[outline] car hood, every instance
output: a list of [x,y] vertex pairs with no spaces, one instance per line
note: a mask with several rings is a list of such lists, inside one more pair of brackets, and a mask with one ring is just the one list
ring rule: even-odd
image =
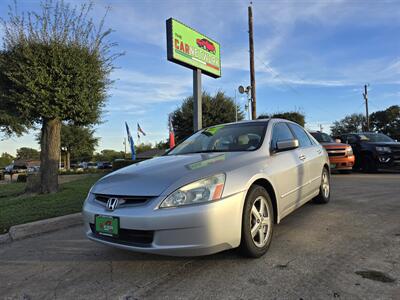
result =
[[376,146],[389,147],[399,148],[400,147],[400,143],[398,142],[369,142],[367,141],[368,144]]
[[[193,181],[222,172],[232,167],[238,156],[246,157],[248,153],[240,152],[231,152],[227,153],[202,153],[179,155],[163,156],[140,162],[111,173],[101,179],[93,186],[92,193],[114,195],[149,196],[159,196],[171,185],[178,184],[176,188]],[[238,160],[243,163],[243,159]]]

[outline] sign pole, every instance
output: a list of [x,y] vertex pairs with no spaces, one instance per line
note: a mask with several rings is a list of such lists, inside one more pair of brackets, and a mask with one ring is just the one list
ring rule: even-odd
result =
[[193,70],[193,101],[194,99],[193,106],[193,119],[194,133],[202,128],[202,97],[201,76],[201,69],[197,68]]

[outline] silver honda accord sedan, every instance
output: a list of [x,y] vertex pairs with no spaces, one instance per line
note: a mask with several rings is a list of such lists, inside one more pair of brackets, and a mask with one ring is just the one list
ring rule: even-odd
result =
[[267,251],[272,239],[274,227],[286,216],[310,200],[320,203],[327,203],[330,198],[330,173],[328,156],[322,146],[298,124],[282,119],[269,119],[217,125],[198,131],[163,156],[137,163],[114,172],[102,178],[91,188],[83,207],[85,231],[89,239],[111,246],[134,251],[179,256],[193,256],[210,254],[236,247],[246,256],[259,257]]

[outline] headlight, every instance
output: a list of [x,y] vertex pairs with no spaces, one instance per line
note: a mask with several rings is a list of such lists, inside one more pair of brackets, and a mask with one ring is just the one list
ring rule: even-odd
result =
[[380,152],[384,152],[391,153],[391,148],[389,147],[385,147],[377,146],[376,149],[376,151]]
[[175,191],[171,194],[161,203],[160,208],[165,208],[176,207],[186,205],[206,202],[215,200],[219,200],[221,198],[225,182],[225,176],[223,173],[203,179],[199,180],[182,187]]
[[348,146],[346,149],[346,156],[352,156],[353,154],[353,150],[351,146]]

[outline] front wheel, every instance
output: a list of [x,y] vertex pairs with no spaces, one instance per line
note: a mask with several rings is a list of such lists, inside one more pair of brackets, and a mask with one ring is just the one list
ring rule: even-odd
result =
[[318,195],[314,200],[315,203],[324,204],[328,203],[330,200],[330,175],[328,169],[325,167],[324,167],[322,172],[321,179],[320,190]]
[[244,256],[256,258],[266,254],[272,239],[274,222],[274,213],[271,199],[267,191],[261,186],[255,185],[250,188],[245,201],[242,219],[242,232],[240,250]]

